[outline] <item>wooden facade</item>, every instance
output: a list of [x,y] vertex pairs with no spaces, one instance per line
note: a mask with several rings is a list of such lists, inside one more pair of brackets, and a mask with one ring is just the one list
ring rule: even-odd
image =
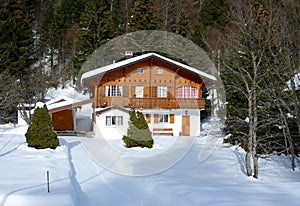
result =
[[[174,108],[195,109],[204,109],[205,101],[202,97],[203,80],[199,75],[188,71],[182,70],[175,66],[158,59],[150,58],[143,61],[127,66],[111,71],[107,72],[96,78],[86,81],[85,84],[90,83],[94,88],[94,104],[99,108],[114,105],[122,107],[137,108],[163,108],[170,109]],[[178,97],[178,90],[187,87],[192,87],[198,93],[192,98],[182,97]],[[110,86],[118,86],[120,94],[119,96],[114,96],[108,95],[106,87]],[[158,90],[161,86],[167,90],[165,96],[159,96],[159,92]],[[138,96],[137,92],[137,87],[141,88],[142,90]]]
[[52,113],[52,125],[54,130],[57,131],[74,130],[73,112],[72,109],[66,109],[68,110],[57,111],[59,112]]
[[[205,83],[208,87],[215,82],[216,78],[199,70],[154,53],[148,53],[89,71],[83,74],[81,80],[82,85],[93,92],[94,122],[99,129],[94,131],[111,135],[122,137],[127,131],[127,124],[113,125],[107,124],[106,119],[113,115],[124,118],[123,124],[126,118],[129,122],[129,114],[124,113],[123,109],[130,111],[131,108],[137,109],[143,113],[148,124],[149,128],[153,135],[190,136],[195,136],[200,135],[200,110],[205,109],[205,99],[202,98],[202,90]],[[110,108],[118,108],[113,110]]]

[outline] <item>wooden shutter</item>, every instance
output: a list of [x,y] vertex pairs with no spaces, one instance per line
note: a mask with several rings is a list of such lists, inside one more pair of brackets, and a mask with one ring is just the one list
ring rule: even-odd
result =
[[144,89],[143,94],[145,98],[150,97],[149,92],[150,88],[148,87],[144,87]]
[[135,86],[131,86],[131,97],[135,97]]
[[154,114],[154,123],[159,123],[159,114]]
[[170,123],[175,123],[175,115],[174,114],[170,114]]
[[103,86],[99,86],[101,87],[97,89],[99,89],[99,95],[100,97],[104,97],[105,95],[105,87]]
[[173,92],[173,87],[169,86],[168,88],[167,86],[167,97],[169,98],[173,98],[174,97]]
[[129,95],[129,87],[127,86],[123,86],[123,97],[128,97]]
[[146,121],[147,123],[151,123],[151,114],[146,114]]
[[152,97],[157,97],[157,87],[151,87],[152,91]]

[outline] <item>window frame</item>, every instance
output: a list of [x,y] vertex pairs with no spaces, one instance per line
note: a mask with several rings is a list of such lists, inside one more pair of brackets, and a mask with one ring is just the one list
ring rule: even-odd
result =
[[[143,98],[144,96],[144,86],[135,86],[135,97],[138,98]],[[138,95],[138,88],[142,90],[140,90],[141,94],[140,92],[141,95]]]
[[162,98],[166,98],[167,96],[167,86],[157,86],[157,97]]
[[108,97],[122,97],[123,93],[123,89],[121,85],[106,85],[105,88],[105,96]]
[[108,127],[112,127],[121,126],[119,127],[123,126],[123,116],[105,116],[105,126]]
[[137,68],[137,73],[140,74],[144,74],[144,68]]
[[159,123],[169,123],[169,118],[170,120],[169,115],[169,114],[159,114]]
[[163,73],[163,69],[161,67],[157,67],[159,68],[156,68],[156,74],[162,75],[161,74]]

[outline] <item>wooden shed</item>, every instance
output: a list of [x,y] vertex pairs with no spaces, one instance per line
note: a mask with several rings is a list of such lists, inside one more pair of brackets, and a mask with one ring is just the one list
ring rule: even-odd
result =
[[74,124],[74,119],[76,116],[75,110],[71,109],[66,109],[64,110],[52,113],[52,125],[54,129],[54,130],[59,131],[71,130],[73,131],[75,129]]
[[49,113],[52,117],[52,125],[55,131],[75,131],[76,129],[76,109],[82,106],[83,105],[91,103],[93,100],[75,101],[72,99],[64,97],[59,97],[54,100],[50,100],[52,101],[48,103],[47,104],[49,111]]

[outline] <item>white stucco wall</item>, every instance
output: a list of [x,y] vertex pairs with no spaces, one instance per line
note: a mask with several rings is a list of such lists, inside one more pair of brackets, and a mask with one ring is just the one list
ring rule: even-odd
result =
[[[144,114],[151,114],[151,123],[148,124],[150,131],[153,131],[153,128],[173,128],[173,136],[179,136],[180,132],[182,132],[182,116],[190,116],[190,136],[200,136],[200,124],[201,126],[200,117],[200,110],[139,110]],[[101,135],[105,135],[105,137],[114,138],[121,138],[127,134],[128,124],[129,118],[129,114],[123,111],[116,109],[111,109],[111,110],[104,112],[100,115],[97,115],[96,120],[96,124],[98,131],[100,131]],[[154,123],[154,114],[175,114],[175,123]],[[106,116],[123,116],[123,126],[106,126]],[[96,131],[94,131],[96,134],[97,135]]]
[[[186,109],[188,110],[175,109],[167,110],[160,109],[156,110],[140,110],[142,111],[144,115],[149,114],[151,114],[151,123],[147,123],[151,131],[153,131],[153,128],[172,128],[173,130],[173,135],[175,136],[179,136],[180,132],[182,132],[182,116],[190,116],[190,136],[199,136],[200,134],[200,127],[201,123],[200,118],[200,110]],[[175,115],[175,119],[174,123],[154,123],[154,114],[173,114]]]
[[[96,125],[101,134],[98,135],[102,135],[110,138],[122,138],[124,134],[125,136],[127,133],[128,124],[129,118],[129,114],[123,111],[116,109],[111,109],[111,110],[104,112],[99,115],[96,116]],[[106,116],[123,116],[123,125],[121,126],[114,125],[110,126],[106,126]],[[98,134],[96,133],[98,132],[94,131],[96,135]]]

